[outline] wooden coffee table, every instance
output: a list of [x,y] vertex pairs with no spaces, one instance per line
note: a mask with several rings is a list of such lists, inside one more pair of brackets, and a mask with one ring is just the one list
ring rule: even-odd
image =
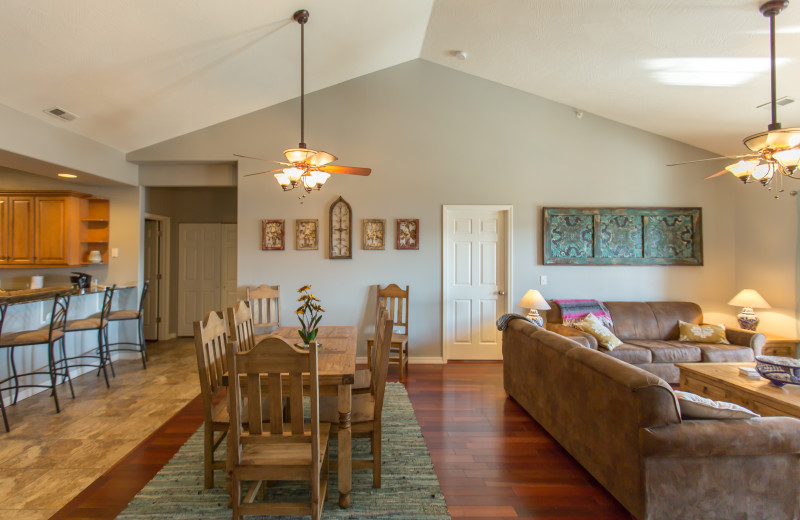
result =
[[715,400],[730,402],[741,405],[763,416],[792,416],[800,418],[800,386],[788,384],[779,388],[772,384],[766,379],[749,377],[739,374],[738,366],[754,367],[756,363],[686,363],[676,365],[680,370],[680,389]]

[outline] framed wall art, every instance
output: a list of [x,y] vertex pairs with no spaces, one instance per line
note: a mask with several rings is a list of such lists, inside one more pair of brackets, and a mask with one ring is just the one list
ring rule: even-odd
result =
[[396,249],[403,250],[415,250],[419,249],[419,219],[396,219]]
[[352,259],[352,211],[350,205],[341,196],[330,206],[329,215],[329,259]]
[[262,220],[262,250],[285,250],[285,237],[284,220]]
[[318,219],[296,219],[295,234],[295,242],[297,250],[318,250]]
[[367,250],[385,250],[385,219],[362,219],[362,249]]
[[543,263],[565,265],[703,265],[702,230],[701,208],[678,208],[659,207],[655,208],[543,208]]

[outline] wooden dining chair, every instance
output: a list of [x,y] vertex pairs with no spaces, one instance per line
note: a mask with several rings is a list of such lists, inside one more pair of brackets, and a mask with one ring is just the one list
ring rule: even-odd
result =
[[[231,426],[228,443],[228,467],[231,477],[231,502],[234,520],[248,515],[310,515],[315,520],[320,518],[328,490],[330,424],[319,422],[319,380],[316,342],[312,342],[307,351],[296,347],[279,337],[267,337],[245,352],[228,351],[228,365],[232,374],[245,374],[247,390],[248,412],[246,417],[240,404],[243,400],[241,379],[231,376],[228,395],[231,414]],[[266,482],[281,481],[309,481],[311,485],[311,498],[309,503],[280,502],[257,501],[262,495]],[[291,424],[284,425],[281,408],[285,378],[288,383],[288,399],[291,412]],[[270,414],[267,432],[264,427],[261,404],[263,383],[267,384]],[[310,395],[310,422],[304,424],[303,387],[305,373]],[[242,482],[252,483],[243,497]]]
[[223,379],[227,365],[226,351],[227,347],[227,335],[222,313],[211,310],[203,320],[194,322],[194,335],[198,368],[204,412],[204,487],[209,490],[214,484],[214,470],[226,470],[225,459],[214,459],[214,452],[224,439],[229,428],[229,417],[227,400],[222,398],[224,388]]
[[[376,285],[378,302],[384,302],[389,312],[389,316],[398,332],[392,332],[390,363],[399,363],[399,378],[404,379],[408,364],[409,307],[409,285],[404,290],[395,284],[391,284],[382,289],[380,285]],[[368,338],[368,365],[372,367],[372,360],[370,354],[373,338]]]
[[[383,310],[376,330],[375,351],[375,357],[371,382],[368,390],[363,392],[353,392],[351,403],[351,426],[352,436],[356,438],[365,437],[370,439],[372,459],[353,459],[352,464],[353,469],[371,469],[373,473],[373,488],[381,488],[382,440],[382,411],[384,399],[390,353],[393,322],[389,318],[389,310]],[[332,434],[338,431],[338,419],[337,398],[333,396],[324,396],[320,403],[321,416],[323,421],[330,421],[332,425]]]
[[250,311],[253,317],[253,324],[254,330],[259,330],[263,332],[280,327],[280,286],[261,285],[254,289],[247,288],[246,293],[246,298],[249,302],[250,306]]
[[245,300],[240,300],[235,303],[234,307],[227,308],[227,313],[229,332],[228,330],[229,337],[237,343],[239,351],[243,351],[250,350],[255,344],[254,326],[249,301]]
[[[367,347],[368,351],[367,355],[368,361],[368,368],[357,369],[355,373],[354,382],[352,386],[352,392],[358,392],[367,390],[371,387],[373,375],[371,361],[375,359],[374,353],[375,347],[374,335],[368,342]],[[380,329],[380,321],[382,312],[387,309],[385,300],[378,300],[377,310],[375,318],[374,330],[376,334]]]

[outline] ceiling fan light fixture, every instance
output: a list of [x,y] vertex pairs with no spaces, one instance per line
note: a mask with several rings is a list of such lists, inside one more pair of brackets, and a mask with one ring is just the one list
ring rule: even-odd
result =
[[295,148],[291,149],[287,149],[283,151],[284,155],[288,161],[293,163],[298,162],[302,162],[314,155],[317,154],[317,151],[305,148]]
[[725,167],[725,169],[729,171],[737,177],[743,177],[748,176],[756,169],[760,162],[760,160],[750,160],[746,161],[742,160],[734,164]]
[[793,148],[775,152],[772,157],[791,175],[797,170],[798,165],[800,162],[800,148]]

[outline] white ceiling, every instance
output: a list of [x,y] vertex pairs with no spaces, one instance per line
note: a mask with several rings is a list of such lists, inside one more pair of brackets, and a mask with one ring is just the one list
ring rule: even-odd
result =
[[[299,26],[290,18],[295,9],[306,8],[311,12],[306,31],[306,89],[307,93],[419,57],[450,67],[721,154],[743,153],[742,137],[765,130],[771,113],[754,107],[769,100],[768,21],[758,11],[759,0],[340,0],[274,1],[235,0],[4,0],[0,5],[0,103],[126,152],[294,98],[299,94]],[[798,102],[779,109],[778,119],[787,127],[800,125],[800,4],[778,15],[778,96],[798,97]],[[56,105],[80,117],[68,124],[41,112]],[[466,62],[455,59],[456,49],[470,54]]]

